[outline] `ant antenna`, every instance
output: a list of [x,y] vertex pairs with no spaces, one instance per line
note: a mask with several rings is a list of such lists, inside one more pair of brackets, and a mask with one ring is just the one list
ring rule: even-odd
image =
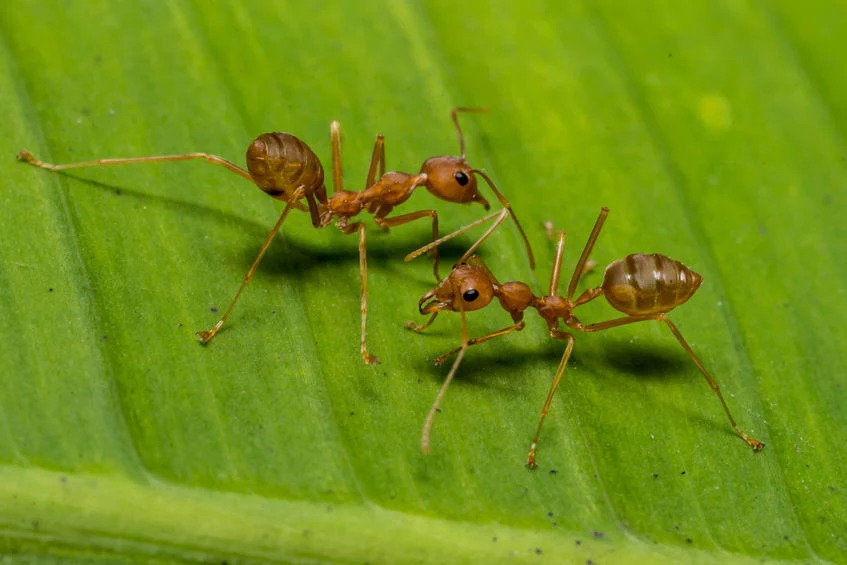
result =
[[463,134],[458,119],[458,112],[479,113],[487,113],[489,108],[479,107],[458,107],[451,110],[451,117],[457,132],[460,145],[460,154],[462,159],[465,159],[465,146]]

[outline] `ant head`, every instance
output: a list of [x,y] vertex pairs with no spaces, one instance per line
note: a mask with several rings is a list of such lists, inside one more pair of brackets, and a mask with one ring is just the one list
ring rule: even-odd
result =
[[462,263],[454,267],[449,276],[440,282],[438,286],[423,296],[419,302],[419,311],[423,314],[429,314],[443,310],[454,311],[471,311],[480,309],[489,304],[495,295],[494,282],[486,269],[479,265]]
[[463,157],[441,156],[428,159],[421,168],[421,173],[427,175],[426,189],[440,199],[456,203],[480,202],[487,211],[490,207],[488,202],[479,194],[475,172]]

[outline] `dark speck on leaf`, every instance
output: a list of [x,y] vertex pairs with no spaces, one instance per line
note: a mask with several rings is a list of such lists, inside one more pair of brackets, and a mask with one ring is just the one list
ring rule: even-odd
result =
[[550,475],[554,475],[557,474],[557,470],[555,469],[551,469],[549,472]]
[[122,195],[122,193],[120,189],[116,189],[115,191],[115,195],[120,196]]
[[350,411],[349,415],[351,416],[355,415],[355,412],[354,411]]
[[593,536],[596,538],[602,538],[606,535],[602,532],[596,531],[593,531]]
[[216,307],[211,307],[210,310],[212,313],[216,313],[218,312],[218,308]]
[[541,548],[536,548],[535,551],[535,553],[539,555],[543,553],[542,552]]
[[690,544],[694,542],[693,541],[691,538],[686,538],[685,541]]
[[655,480],[656,477],[657,479],[659,475],[657,473],[653,473],[652,475]]
[[549,517],[553,517],[553,515],[554,515],[552,511],[551,511],[547,513],[548,518]]
[[679,474],[684,475],[686,474],[686,471],[683,471]]
[[53,292],[54,290],[53,288],[49,288],[48,290],[49,292]]
[[497,541],[497,537],[495,536],[496,537],[492,537],[492,541],[495,542]]
[[577,546],[581,545],[581,540],[577,539],[575,542],[575,543]]

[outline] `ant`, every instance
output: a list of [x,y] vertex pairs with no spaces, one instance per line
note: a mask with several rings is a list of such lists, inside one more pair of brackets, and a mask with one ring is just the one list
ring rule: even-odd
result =
[[[457,264],[449,276],[421,298],[418,308],[422,315],[433,314],[422,327],[408,321],[406,328],[420,331],[429,326],[441,310],[460,311],[462,322],[462,346],[436,358],[435,364],[439,365],[453,355],[458,354],[450,371],[425,421],[421,442],[423,452],[428,454],[430,433],[435,413],[468,347],[524,328],[523,314],[527,308],[534,307],[545,320],[552,338],[566,340],[567,344],[542,410],[540,420],[528,454],[526,466],[532,469],[536,468],[536,450],[542,426],[563,375],[574,345],[574,335],[558,328],[560,319],[570,329],[582,332],[595,332],[633,323],[651,320],[660,321],[666,324],[695,364],[719,399],[735,431],[756,451],[763,449],[764,443],[745,434],[736,424],[715,380],[707,372],[677,328],[667,316],[670,311],[686,302],[700,286],[702,277],[681,263],[659,254],[633,254],[607,265],[602,285],[585,291],[574,301],[573,295],[609,211],[603,207],[572,275],[566,298],[558,295],[559,274],[562,266],[565,233],[560,230],[548,296],[535,296],[526,284],[516,281],[500,284],[478,256],[472,256],[464,263]],[[464,312],[482,309],[494,299],[512,316],[513,325],[469,340]],[[592,324],[584,324],[572,314],[576,308],[603,295],[612,307],[626,316]]]
[[[481,112],[485,109],[458,107],[450,112],[458,135],[461,157],[439,156],[426,159],[417,175],[400,172],[385,172],[384,137],[380,134],[376,138],[364,191],[343,190],[339,121],[331,121],[331,144],[334,194],[327,197],[322,163],[306,143],[288,132],[263,133],[249,145],[246,156],[247,170],[221,157],[201,152],[129,158],[115,158],[56,165],[37,160],[29,151],[21,151],[16,158],[34,166],[56,171],[75,168],[202,159],[209,163],[221,166],[253,183],[271,197],[285,202],[285,207],[266,239],[225,313],[211,330],[196,332],[203,343],[209,342],[225,322],[292,208],[309,212],[313,228],[323,228],[333,223],[345,234],[358,233],[361,282],[361,354],[367,364],[377,364],[378,358],[368,353],[366,343],[367,289],[366,226],[361,222],[351,222],[351,218],[364,211],[372,214],[377,225],[386,229],[427,217],[432,218],[432,240],[438,240],[438,216],[435,210],[422,210],[388,218],[394,207],[407,201],[416,188],[422,186],[439,199],[456,203],[480,202],[487,211],[491,206],[479,192],[475,175],[482,176],[503,206],[503,210],[487,216],[481,221],[498,219],[471,249],[478,247],[510,214],[525,243],[531,267],[534,268],[534,260],[529,242],[508,201],[484,172],[471,167],[465,158],[464,138],[458,120],[458,112]],[[439,282],[437,249],[432,249],[433,271]]]

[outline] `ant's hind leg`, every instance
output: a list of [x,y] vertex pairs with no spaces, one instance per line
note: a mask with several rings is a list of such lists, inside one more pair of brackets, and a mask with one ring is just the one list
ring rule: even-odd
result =
[[718,385],[706,370],[675,325],[663,314],[629,316],[592,324],[584,325],[572,319],[568,321],[568,325],[574,329],[584,332],[594,332],[649,320],[664,321],[697,367],[719,399],[721,403],[733,429],[751,446],[754,451],[759,451],[763,449],[765,444],[758,440],[747,436],[737,425],[721,393]]
[[223,325],[232,311],[239,298],[261,261],[274,238],[280,229],[290,211],[294,207],[293,203],[303,197],[304,190],[302,186],[296,189],[292,197],[292,201],[287,204],[276,223],[267,237],[256,258],[246,274],[238,290],[226,311],[216,325],[210,331],[198,331],[196,333],[204,344],[209,342],[213,338]]
[[219,165],[244,178],[252,183],[253,179],[247,171],[227,160],[218,156],[200,152],[181,154],[126,158],[110,158],[56,165],[38,160],[28,151],[24,150],[17,155],[17,159],[34,166],[54,171],[58,171],[76,168],[120,165],[178,161],[202,159],[212,164]]
[[665,322],[707,381],[711,388],[718,397],[729,419],[732,426],[739,435],[751,446],[754,451],[760,451],[764,448],[765,444],[757,439],[747,436],[737,425],[723,397],[719,386],[709,374],[674,324],[665,315],[660,315],[659,319]]

